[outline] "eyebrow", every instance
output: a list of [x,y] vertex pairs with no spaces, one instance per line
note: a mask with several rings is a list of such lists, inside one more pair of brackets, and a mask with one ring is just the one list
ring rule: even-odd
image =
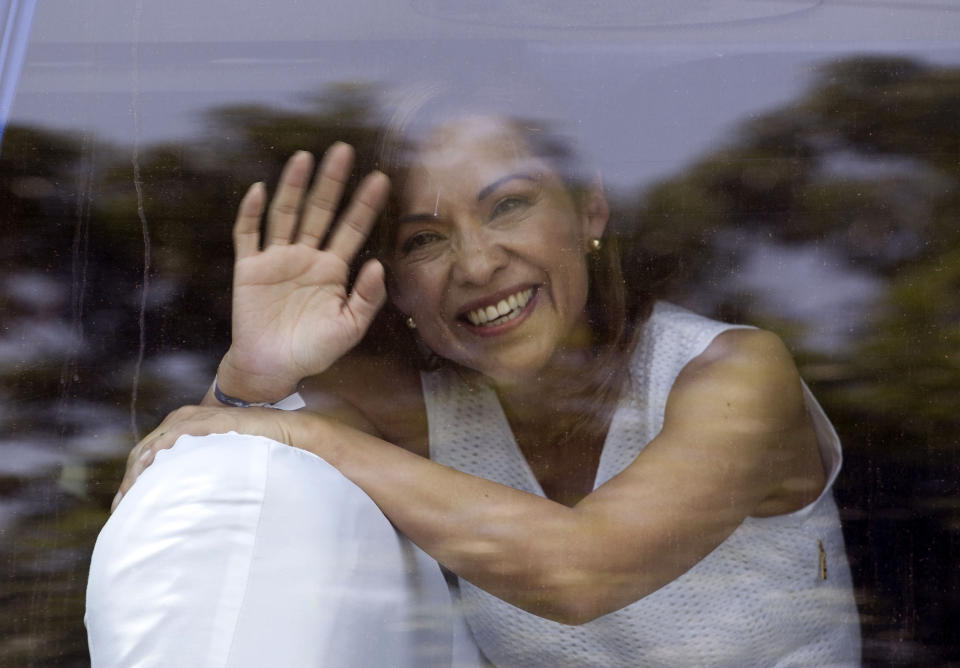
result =
[[523,172],[515,172],[498,179],[480,190],[477,195],[478,203],[487,197],[500,186],[505,183],[515,179],[527,180],[536,183],[540,181],[534,174]]
[[426,220],[434,220],[438,218],[438,214],[430,213],[413,213],[399,216],[396,221],[397,224],[401,224],[413,222],[418,222]]
[[[515,172],[506,175],[496,180],[478,191],[477,198],[478,202],[482,201],[503,184],[516,179],[524,180],[539,184],[539,179],[537,175],[525,172]],[[413,213],[400,216],[396,219],[398,224],[438,219],[438,214],[434,213]]]

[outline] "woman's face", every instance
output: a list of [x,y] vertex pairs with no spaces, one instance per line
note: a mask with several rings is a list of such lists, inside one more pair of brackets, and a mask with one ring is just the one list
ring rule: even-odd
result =
[[589,339],[584,313],[588,290],[586,258],[590,239],[601,236],[609,213],[599,188],[589,193],[578,206],[555,171],[544,160],[531,156],[517,133],[500,120],[473,118],[438,129],[416,157],[403,191],[392,256],[391,294],[396,307],[414,319],[423,342],[439,355],[483,374],[504,386],[525,381],[544,369],[559,351]]

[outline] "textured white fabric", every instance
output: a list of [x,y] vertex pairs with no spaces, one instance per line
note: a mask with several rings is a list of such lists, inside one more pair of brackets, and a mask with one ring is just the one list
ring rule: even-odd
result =
[[[859,666],[860,648],[859,623],[837,510],[830,490],[842,462],[837,434],[806,387],[806,405],[815,423],[828,478],[827,488],[815,502],[792,514],[768,518],[748,518],[722,544],[682,576],[652,594],[620,610],[578,627],[566,626],[529,614],[462,580],[461,585],[466,617],[479,647],[496,666],[607,666],[733,666]],[[628,466],[662,428],[666,398],[681,369],[704,350],[719,333],[732,327],[659,302],[644,328],[631,365],[633,387],[615,413],[600,461],[595,488]],[[444,369],[422,374],[429,421],[431,458],[445,465],[542,496],[541,489],[516,444],[495,393],[486,386],[467,386],[454,371]],[[820,578],[820,541],[827,556],[827,580]]]
[[319,457],[262,437],[233,434],[180,438],[172,449],[162,451],[129,491],[100,534],[93,555],[88,584],[86,621],[92,664],[97,667],[170,666],[239,667],[286,666],[477,666],[479,656],[461,619],[453,615],[450,595],[438,564],[394,529],[373,502],[357,487]]

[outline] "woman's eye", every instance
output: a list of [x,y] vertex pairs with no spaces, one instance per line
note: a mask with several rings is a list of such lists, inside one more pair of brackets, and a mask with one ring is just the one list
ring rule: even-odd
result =
[[527,206],[530,202],[526,197],[514,196],[510,196],[500,200],[494,205],[490,215],[491,219],[517,210]]
[[431,231],[422,231],[408,237],[401,246],[401,251],[406,254],[422,248],[436,241],[440,240],[440,235]]

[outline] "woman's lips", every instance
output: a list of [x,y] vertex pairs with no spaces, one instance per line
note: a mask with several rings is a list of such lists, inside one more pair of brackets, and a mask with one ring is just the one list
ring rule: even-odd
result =
[[461,315],[459,320],[471,331],[479,334],[491,335],[500,333],[516,324],[521,320],[532,310],[538,290],[535,286],[531,286],[514,292],[488,304],[471,309]]
[[513,319],[522,311],[529,301],[533,294],[533,287],[517,291],[491,304],[471,310],[463,315],[473,326],[494,326]]

